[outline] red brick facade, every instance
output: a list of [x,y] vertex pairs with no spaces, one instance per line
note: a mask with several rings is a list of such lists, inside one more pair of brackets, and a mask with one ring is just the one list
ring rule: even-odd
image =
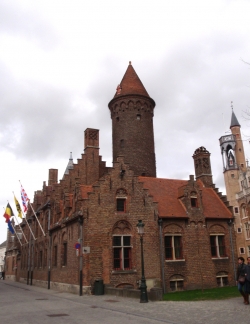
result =
[[[85,132],[85,148],[81,158],[73,166],[58,184],[56,169],[49,170],[48,186],[44,183],[42,190],[35,193],[33,207],[45,232],[44,236],[30,208],[27,214],[36,240],[33,239],[24,220],[23,229],[29,240],[29,245],[24,243],[21,249],[20,280],[28,281],[45,286],[49,284],[71,286],[78,286],[81,267],[81,254],[76,256],[75,243],[82,242],[82,285],[86,291],[93,290],[95,280],[102,279],[105,284],[114,287],[130,286],[138,289],[141,276],[141,259],[140,240],[136,225],[140,219],[145,224],[144,247],[145,275],[148,288],[159,286],[167,291],[211,287],[228,284],[234,284],[235,241],[234,234],[227,222],[233,218],[231,212],[226,205],[226,198],[221,196],[214,187],[210,174],[204,184],[202,177],[195,181],[192,175],[189,180],[156,179],[153,130],[153,117],[154,101],[150,98],[130,64],[128,69],[114,98],[109,104],[113,127],[113,144],[114,160],[113,167],[107,168],[99,155],[99,130],[88,128]],[[208,161],[210,167],[209,154],[206,150]],[[139,112],[140,119],[136,119]]]

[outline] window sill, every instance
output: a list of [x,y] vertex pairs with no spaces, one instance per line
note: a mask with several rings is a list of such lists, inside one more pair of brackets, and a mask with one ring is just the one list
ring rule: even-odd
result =
[[224,260],[229,259],[229,257],[212,257],[212,260]]
[[137,273],[137,270],[131,270],[133,269],[129,270],[113,270],[112,269],[111,274],[133,274]]
[[185,262],[185,259],[175,259],[171,260],[166,260],[164,261],[168,263],[169,262]]

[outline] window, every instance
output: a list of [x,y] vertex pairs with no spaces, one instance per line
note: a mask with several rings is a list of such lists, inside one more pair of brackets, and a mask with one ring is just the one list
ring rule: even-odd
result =
[[240,228],[237,228],[237,233],[242,233],[242,228],[238,227]]
[[54,258],[53,259],[55,268],[57,265],[57,246],[54,246]]
[[250,227],[248,222],[244,224],[245,226],[246,239],[250,239]]
[[126,199],[118,198],[117,199],[117,211],[120,212],[125,212],[125,208],[126,204],[125,201],[126,203]]
[[239,213],[239,208],[238,207],[234,207],[234,211],[236,215],[237,214]]
[[226,256],[225,247],[224,239],[224,235],[212,235],[210,236],[211,254],[213,258],[227,257]]
[[217,285],[218,287],[222,287],[227,286],[229,285],[228,280],[228,275],[224,272],[220,272],[222,273],[218,273],[216,277]]
[[170,283],[170,290],[173,291],[182,291],[184,286],[184,282],[183,277],[179,276],[181,275],[176,275],[172,277],[171,276]]
[[239,247],[240,253],[241,254],[245,254],[245,249],[246,248],[242,247],[240,249]]
[[139,114],[137,114],[137,118],[135,119],[140,120],[141,120],[141,115]]
[[167,236],[169,235],[165,236],[165,259],[168,260],[176,260],[183,259],[182,248],[182,237],[180,236]]
[[248,247],[248,256],[250,256],[250,244]]
[[121,139],[120,142],[120,147],[123,148],[124,148],[124,139]]
[[197,208],[198,207],[198,203],[197,196],[196,192],[191,192],[190,198],[191,200],[191,207]]
[[64,242],[63,245],[63,249],[62,262],[62,266],[66,266],[67,264],[67,242]]
[[231,174],[231,178],[234,178],[235,175],[233,174]]
[[131,269],[132,265],[131,264],[131,236],[127,236],[123,235],[121,236],[113,236],[113,264],[113,268],[116,270],[127,270]]
[[47,266],[47,249],[45,249],[44,253],[45,251],[44,256],[44,266]]

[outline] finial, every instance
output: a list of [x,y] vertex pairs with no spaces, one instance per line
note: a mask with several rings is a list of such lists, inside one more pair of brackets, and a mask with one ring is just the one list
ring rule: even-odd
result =
[[233,101],[231,101],[231,107],[233,111]]
[[131,61],[129,61],[129,65],[131,65]]
[[72,153],[71,151],[70,154],[70,160],[73,160]]

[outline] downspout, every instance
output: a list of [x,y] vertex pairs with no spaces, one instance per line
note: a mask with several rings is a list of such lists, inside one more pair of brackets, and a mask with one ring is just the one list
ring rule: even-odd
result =
[[159,228],[160,244],[160,251],[161,267],[162,284],[163,291],[164,295],[166,292],[166,285],[165,280],[164,263],[164,255],[163,248],[162,231],[162,225],[163,221],[162,218],[159,218],[158,221]]
[[232,227],[230,227],[234,224],[233,223],[231,218],[228,222],[230,237],[230,243],[231,247],[232,259],[233,265],[234,275],[235,281],[237,280],[236,271],[235,261],[234,254],[233,240],[232,237]]
[[48,257],[47,255],[48,261],[48,289],[50,289],[51,273],[51,246],[52,234],[50,230],[50,225],[51,211],[50,206],[49,204],[48,215],[48,228],[49,238],[49,242]]
[[[28,265],[27,280],[27,285],[29,285],[30,281],[29,283],[31,276],[31,240],[32,234],[31,236],[31,232],[30,230],[29,243],[28,259]],[[28,222],[31,223],[29,218]]]
[[79,266],[79,296],[82,296],[82,282],[83,276],[82,272],[83,268],[83,255],[82,251],[83,251],[82,247],[83,241],[83,219],[82,215],[79,215],[78,220],[80,228],[80,247],[79,251],[80,255]]

